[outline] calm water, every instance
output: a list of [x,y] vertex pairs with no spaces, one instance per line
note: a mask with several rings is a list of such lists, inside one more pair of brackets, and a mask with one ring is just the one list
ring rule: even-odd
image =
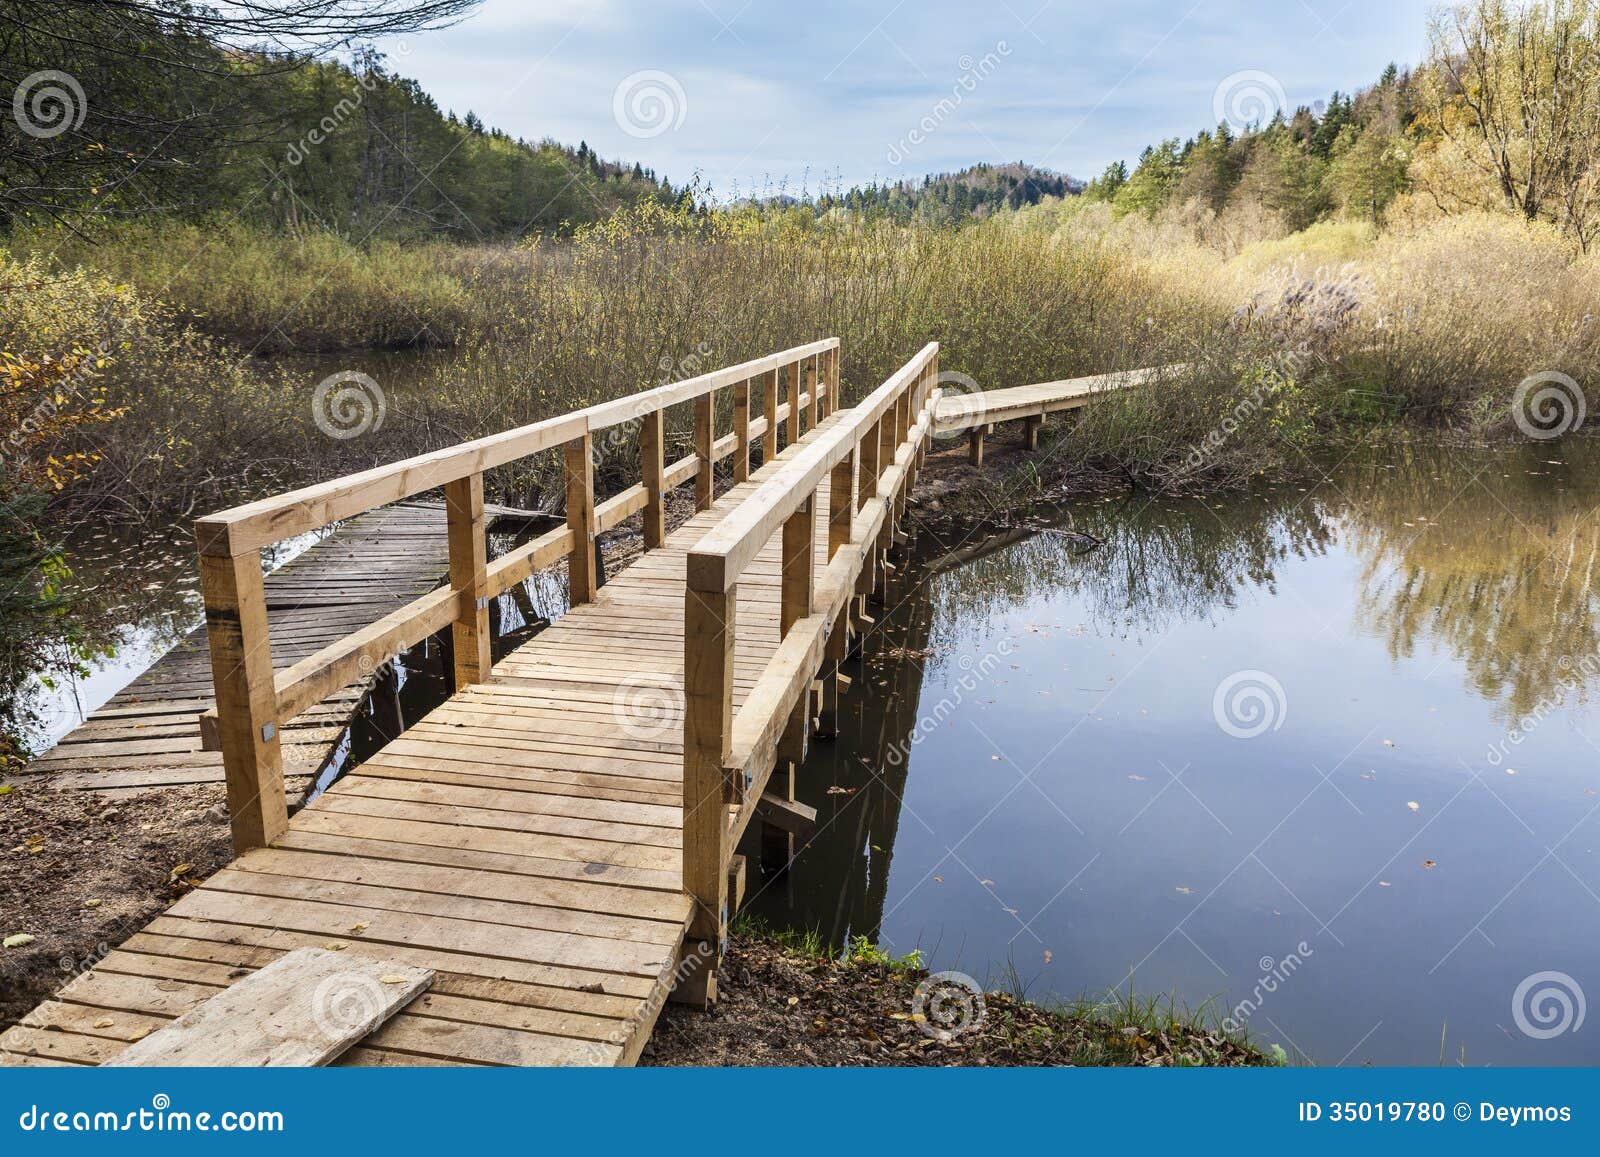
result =
[[860,932],[996,984],[1017,976],[1033,998],[1096,996],[1120,987],[1233,1016],[1259,1038],[1325,1063],[1600,1064],[1600,1023],[1580,1025],[1581,991],[1600,998],[1600,722],[1593,698],[1599,672],[1600,446],[1578,442],[1492,453],[1405,451],[1338,468],[1324,484],[1219,504],[1118,501],[1060,511],[1059,520],[1107,540],[1088,555],[1050,531],[958,543],[920,536],[921,574],[894,596],[835,743],[818,745],[801,775],[801,797],[819,809],[819,829],[789,875],[760,890],[754,907],[774,922],[818,930],[836,943]]

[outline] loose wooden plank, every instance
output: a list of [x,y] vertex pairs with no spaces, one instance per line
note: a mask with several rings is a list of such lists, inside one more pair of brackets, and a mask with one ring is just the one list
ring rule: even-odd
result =
[[313,1067],[328,1064],[351,1046],[369,1036],[431,983],[433,971],[358,955],[309,948],[296,950],[243,979],[133,1045],[106,1063],[117,1067],[288,1066]]

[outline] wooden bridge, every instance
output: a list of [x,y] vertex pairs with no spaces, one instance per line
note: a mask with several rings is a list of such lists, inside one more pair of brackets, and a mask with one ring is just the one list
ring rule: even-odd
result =
[[[375,961],[432,979],[426,990],[339,1059],[352,1064],[628,1064],[638,1058],[664,1000],[713,1001],[726,929],[744,888],[740,840],[758,814],[778,833],[806,809],[794,802],[794,776],[813,735],[829,733],[845,679],[839,672],[882,584],[903,507],[935,428],[984,430],[1016,416],[1028,422],[1094,391],[1066,382],[1056,395],[941,406],[937,344],[927,346],[853,408],[839,408],[839,342],[832,338],[448,449],[226,511],[196,523],[215,705],[195,722],[207,745],[221,752],[237,859],[72,981],[0,1039],[0,1061],[10,1064],[102,1064],[216,997],[297,948],[348,954],[350,981],[370,984]],[[297,647],[293,626],[269,612],[261,549],[345,521],[380,518],[442,488],[445,583],[408,601],[285,663],[273,654]],[[402,651],[446,629],[452,636],[456,693],[290,818],[284,756],[294,730]],[[488,558],[484,473],[543,452],[561,453],[566,485],[566,522],[492,561]],[[489,603],[564,558],[572,610],[492,665]],[[647,552],[600,589],[595,536],[638,516]],[[636,434],[641,480],[600,501],[595,492],[596,449]],[[667,407],[693,406],[693,452],[665,462]],[[695,514],[668,533],[666,494],[692,482]],[[301,1000],[345,1001],[351,994],[322,986]],[[717,466],[731,457],[731,485],[717,493]]]

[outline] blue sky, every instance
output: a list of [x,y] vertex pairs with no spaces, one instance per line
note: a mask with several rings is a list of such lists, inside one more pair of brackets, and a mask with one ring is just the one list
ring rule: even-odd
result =
[[1024,160],[1087,178],[1115,159],[1133,160],[1145,143],[1215,124],[1217,112],[1247,117],[1282,100],[1291,107],[1371,82],[1388,62],[1415,63],[1425,47],[1426,0],[982,0],[810,0],[805,4],[755,0],[492,0],[458,27],[381,44],[396,72],[416,77],[447,110],[468,111],[518,136],[588,142],[603,156],[640,161],[680,184],[698,171],[719,195],[839,181],[847,184],[957,169],[978,161]]

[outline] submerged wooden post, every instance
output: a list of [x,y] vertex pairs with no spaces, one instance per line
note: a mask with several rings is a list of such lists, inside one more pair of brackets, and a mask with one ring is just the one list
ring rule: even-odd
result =
[[488,610],[487,552],[484,513],[484,490],[482,473],[475,473],[446,484],[444,489],[446,508],[450,585],[460,598],[456,616],[452,623],[453,666],[456,690],[488,681],[491,671],[491,639]]
[[706,391],[694,400],[694,446],[698,460],[695,489],[696,501],[696,510],[705,510],[711,506],[714,496],[715,391]]
[[260,556],[255,548],[233,556],[207,554],[211,531],[198,529],[200,575],[218,716],[217,726],[224,767],[233,846],[236,853],[268,845],[288,827],[275,684]]
[[762,437],[762,454],[763,464],[773,461],[778,452],[779,369],[774,368],[763,377],[763,408],[766,424]]
[[665,540],[664,481],[664,409],[657,408],[644,415],[640,431],[640,447],[642,479],[647,498],[643,516],[643,532],[646,548],[653,549],[661,546]]
[[720,959],[727,920],[727,866],[723,848],[728,824],[729,778],[725,768],[731,757],[732,707],[737,586],[719,592],[685,588],[684,690],[685,694],[682,865],[682,887],[695,903],[686,937],[686,955],[698,956],[702,962],[672,996],[677,1000],[702,1006],[716,999],[715,967]]
[[735,484],[747,481],[750,475],[751,453],[750,419],[751,404],[751,382],[747,380],[736,384],[733,388],[734,398],[733,418],[736,446],[733,473]]
[[569,557],[569,603],[574,606],[593,601],[598,590],[598,582],[594,506],[593,457],[592,436],[586,432],[581,437],[568,442],[564,445],[567,521],[573,535],[572,551]]

